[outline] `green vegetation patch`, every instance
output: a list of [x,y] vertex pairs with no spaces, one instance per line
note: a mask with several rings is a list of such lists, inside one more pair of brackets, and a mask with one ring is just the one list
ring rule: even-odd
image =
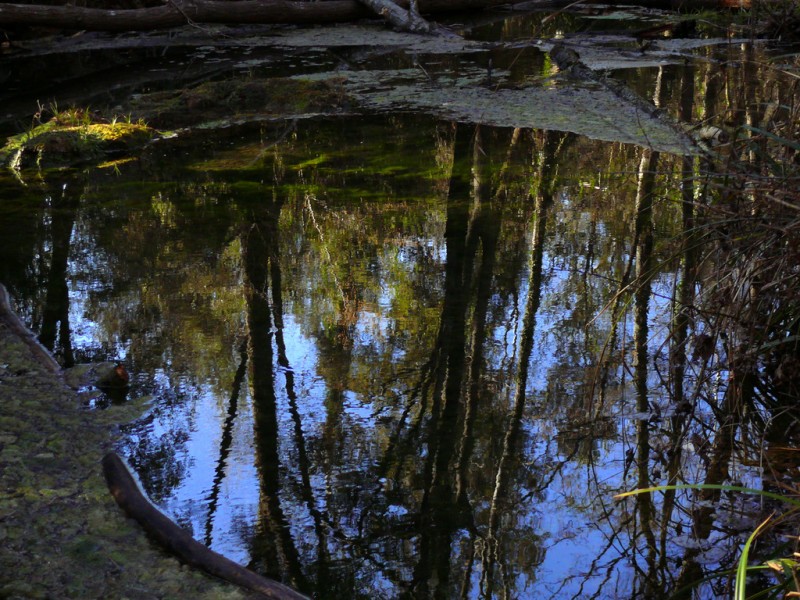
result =
[[117,121],[103,122],[94,121],[85,113],[74,111],[68,114],[62,113],[22,134],[9,138],[6,144],[0,151],[0,162],[17,170],[33,168],[42,169],[68,167],[97,162],[112,156],[126,154],[140,147],[152,139],[157,132],[142,122]]

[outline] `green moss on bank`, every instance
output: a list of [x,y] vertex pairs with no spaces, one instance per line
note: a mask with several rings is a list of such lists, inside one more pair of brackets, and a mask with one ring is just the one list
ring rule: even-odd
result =
[[0,318],[0,546],[0,598],[102,598],[240,600],[250,597],[245,592],[182,565],[152,544],[138,525],[126,518],[113,500],[102,477],[101,458],[112,442],[109,426],[115,421],[113,410],[100,413],[80,410],[78,397],[57,375],[40,364],[27,346]]

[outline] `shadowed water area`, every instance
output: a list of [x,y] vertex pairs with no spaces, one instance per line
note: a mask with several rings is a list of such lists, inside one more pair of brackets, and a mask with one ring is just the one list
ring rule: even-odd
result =
[[[293,71],[270,55],[249,65],[252,77],[302,73],[317,80],[341,77],[348,100],[336,115],[313,110],[198,128],[152,142],[128,161],[21,178],[7,171],[0,175],[0,275],[25,320],[64,366],[118,359],[131,375],[130,389],[117,396],[87,386],[80,394],[88,417],[112,404],[144,398],[150,407],[141,419],[125,424],[119,447],[154,502],[201,541],[238,562],[320,598],[664,598],[714,572],[734,567],[738,552],[764,511],[751,496],[680,490],[616,501],[616,493],[667,483],[727,483],[761,489],[766,475],[758,460],[765,448],[787,445],[778,412],[756,405],[756,418],[731,421],[726,345],[707,348],[703,322],[681,312],[686,295],[702,291],[708,274],[692,258],[698,245],[688,208],[698,193],[696,158],[684,155],[679,137],[648,144],[648,123],[631,121],[619,99],[620,123],[594,131],[598,119],[552,103],[596,91],[596,84],[576,84],[559,77],[543,50],[532,47],[454,54],[393,51],[381,57],[383,73],[411,87],[403,101],[395,99],[400,83],[376,91],[368,68],[357,68],[359,49],[347,45],[341,52],[292,50],[302,68]],[[616,78],[666,112],[687,122],[722,123],[734,97],[789,93],[778,78],[766,87],[751,59],[767,50],[744,43],[675,49],[653,65],[606,64]],[[531,24],[512,20],[475,27],[472,39],[521,40]],[[491,113],[493,95],[529,89],[538,90],[508,102],[543,102],[531,115]],[[442,99],[418,81],[457,76],[465,92]],[[722,597],[730,592],[728,576],[699,585],[696,597]],[[587,63],[608,60],[587,49]],[[633,38],[625,50],[642,54]]]

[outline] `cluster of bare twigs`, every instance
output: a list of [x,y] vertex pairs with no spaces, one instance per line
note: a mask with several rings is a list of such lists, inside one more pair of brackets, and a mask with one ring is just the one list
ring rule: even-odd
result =
[[[670,422],[656,431],[640,425],[637,448],[630,449],[625,468],[638,466],[637,493],[663,492],[663,523],[680,520],[671,512],[685,488],[694,491],[686,507],[694,539],[713,543],[710,506],[722,507],[726,501],[755,493],[760,499],[744,512],[761,522],[737,551],[739,564],[733,573],[722,567],[720,587],[742,600],[752,593],[771,598],[800,596],[798,546],[800,416],[800,136],[800,57],[782,54],[767,63],[746,52],[746,64],[738,72],[725,71],[717,81],[707,77],[703,87],[705,116],[727,129],[724,143],[703,159],[682,158],[680,285],[675,289],[669,326],[669,369],[662,372]],[[648,284],[647,245],[637,246],[637,267],[634,281],[636,310],[637,366],[647,363]],[[701,568],[694,551],[686,551],[672,589],[690,589],[716,575]],[[652,410],[645,384],[646,369],[642,366],[638,410]],[[641,176],[636,213],[642,215],[648,193],[647,179]],[[742,486],[740,465],[753,466],[751,484]],[[651,469],[647,460],[656,446],[668,448]],[[776,578],[760,577],[757,584],[747,585],[748,576],[771,569]],[[701,468],[687,478],[680,468],[694,460]],[[651,514],[650,500],[637,501],[641,514]],[[650,419],[656,423],[663,417],[655,413]],[[681,85],[694,85],[687,77]]]
[[[713,354],[720,357],[713,370],[726,379],[719,401],[720,426],[743,432],[749,423],[758,434],[755,444],[763,469],[764,490],[774,490],[786,500],[779,519],[769,518],[752,534],[745,547],[771,529],[773,552],[781,556],[791,555],[792,548],[782,547],[781,540],[797,539],[797,449],[800,438],[800,260],[800,92],[797,56],[782,60],[781,73],[795,83],[785,86],[763,85],[736,105],[729,116],[732,127],[731,140],[717,160],[704,163],[704,185],[697,201],[699,252],[695,304],[692,308],[702,324],[703,335],[695,335],[693,359],[705,363]],[[800,595],[795,558],[768,560],[765,564],[778,573],[779,592]],[[740,565],[743,575],[748,568],[746,551]],[[744,593],[744,578],[741,584],[737,573],[737,593]]]
[[[772,409],[793,409],[800,394],[800,237],[800,109],[795,86],[788,94],[774,96],[770,102],[758,101],[762,108],[744,115],[743,122],[737,127],[724,164],[720,165],[723,176],[713,175],[714,189],[705,208],[714,243],[708,251],[713,254],[714,283],[703,295],[701,310],[723,347],[731,370],[730,377],[738,384],[752,386],[746,393]],[[791,430],[782,433],[800,434],[800,422],[785,423]]]

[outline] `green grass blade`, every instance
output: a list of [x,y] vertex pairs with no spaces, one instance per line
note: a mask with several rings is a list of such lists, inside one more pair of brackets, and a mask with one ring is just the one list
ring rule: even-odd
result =
[[668,485],[651,487],[638,489],[618,494],[613,497],[619,499],[639,494],[659,491],[691,489],[698,490],[714,490],[733,491],[757,495],[781,501],[791,505],[800,509],[800,500],[788,497],[784,495],[768,491],[729,485],[711,484],[679,484],[677,485]]
[[748,569],[749,552],[752,545],[756,538],[767,525],[772,518],[771,514],[767,519],[762,522],[751,534],[748,538],[743,548],[738,564],[736,572],[735,591],[734,596],[735,600],[746,600],[746,580]]

